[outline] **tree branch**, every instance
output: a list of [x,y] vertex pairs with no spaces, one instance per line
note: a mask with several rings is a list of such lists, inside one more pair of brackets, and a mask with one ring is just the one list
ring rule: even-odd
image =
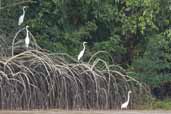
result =
[[13,7],[18,6],[16,5],[21,5],[27,3],[37,3],[35,1],[31,0],[26,0],[28,1],[23,1],[19,2],[9,5],[2,7],[0,7],[0,10],[2,10],[6,8]]

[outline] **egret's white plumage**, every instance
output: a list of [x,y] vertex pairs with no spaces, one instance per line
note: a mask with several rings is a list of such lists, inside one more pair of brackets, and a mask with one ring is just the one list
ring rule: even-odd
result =
[[30,47],[29,46],[30,40],[29,36],[29,32],[28,27],[30,26],[26,26],[26,31],[25,44],[26,48]]
[[127,109],[127,107],[129,103],[130,99],[130,95],[132,92],[133,91],[128,91],[128,97],[126,102],[121,105],[121,109]]
[[78,62],[84,54],[85,50],[85,44],[88,42],[83,42],[83,48],[81,52],[79,54],[77,60],[78,58]]
[[23,9],[23,14],[19,17],[18,24],[19,25],[21,25],[23,23],[25,15],[25,10],[26,6],[24,6]]

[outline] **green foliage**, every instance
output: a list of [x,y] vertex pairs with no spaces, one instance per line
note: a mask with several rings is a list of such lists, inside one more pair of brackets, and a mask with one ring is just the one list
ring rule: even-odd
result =
[[152,105],[152,109],[161,109],[170,110],[171,108],[171,100],[169,99],[165,99],[167,100],[160,101],[158,100],[153,102]]
[[160,85],[161,82],[165,82],[171,79],[170,74],[171,76],[171,50],[170,52],[171,44],[171,34],[170,36],[171,31],[170,30],[166,30],[166,32],[162,33],[159,35],[151,36],[150,40],[148,43],[148,45],[143,57],[139,57],[136,59],[134,61],[132,65],[132,69],[137,73],[132,75],[144,81],[153,86],[157,86]]
[[140,109],[145,110],[143,109],[148,110],[170,110],[171,108],[171,99],[167,99],[167,98],[163,100],[159,100],[152,98],[150,98],[152,99],[146,102],[144,102],[146,103],[142,105],[138,105],[137,108],[138,109]]
[[[24,4],[29,5],[29,9],[27,9],[26,13],[26,17],[25,24],[29,24],[40,45],[44,48],[46,48],[54,52],[67,52],[71,54],[71,55],[75,55],[79,52],[81,43],[85,41],[91,42],[89,44],[90,53],[99,50],[107,50],[112,53],[123,54],[127,52],[124,46],[124,41],[123,41],[125,33],[129,32],[133,33],[137,33],[137,26],[143,34],[147,25],[149,26],[153,24],[152,18],[154,13],[158,11],[156,11],[158,4],[153,4],[154,0],[147,0],[143,2],[134,0],[123,1],[115,0],[117,1],[110,0],[106,1],[98,0],[93,1],[91,0],[74,0],[70,1],[58,0],[46,0],[42,1],[38,1],[32,4]],[[22,12],[18,8],[18,12],[14,11],[11,13],[18,16]],[[7,10],[12,11],[10,8]]]
[[126,6],[125,10],[128,14],[123,18],[125,19],[124,22],[126,22],[122,25],[124,25],[124,29],[123,30],[131,31],[132,33],[136,33],[137,31],[138,28],[139,30],[143,35],[144,33],[144,32],[149,30],[152,29],[156,29],[156,27],[154,23],[153,19],[155,16],[155,14],[157,14],[159,10],[159,2],[156,1],[158,0],[126,0]]

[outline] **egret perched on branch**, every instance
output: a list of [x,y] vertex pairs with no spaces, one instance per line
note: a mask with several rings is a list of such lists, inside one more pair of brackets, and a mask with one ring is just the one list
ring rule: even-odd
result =
[[29,26],[27,24],[26,28],[26,32],[25,43],[26,48],[30,47],[29,46],[30,41],[29,34],[29,29],[28,31]]
[[19,25],[21,25],[23,23],[25,15],[25,8],[28,8],[25,6],[23,6],[23,14],[19,17],[18,24]]
[[129,103],[130,99],[130,95],[132,92],[133,91],[128,91],[128,97],[126,102],[121,105],[121,109],[127,109],[127,107]]
[[78,58],[78,62],[84,54],[85,50],[85,44],[88,42],[83,42],[83,48],[81,52],[79,54],[77,60]]

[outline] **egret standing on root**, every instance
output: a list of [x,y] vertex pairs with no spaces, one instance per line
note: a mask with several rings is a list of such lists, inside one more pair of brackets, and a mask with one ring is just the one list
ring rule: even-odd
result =
[[81,57],[83,57],[85,50],[85,44],[88,42],[83,42],[83,48],[81,52],[79,54],[77,60],[78,58],[78,63],[80,61]]
[[128,91],[128,98],[126,102],[121,105],[121,109],[127,109],[127,107],[129,103],[130,99],[130,95],[132,92],[133,91]]
[[21,25],[23,23],[25,15],[25,10],[26,6],[23,6],[23,14],[19,17],[18,24],[19,25]]
[[28,31],[29,26],[27,24],[26,28],[26,32],[25,43],[26,48],[30,47],[29,46],[30,41],[29,34],[29,29]]

